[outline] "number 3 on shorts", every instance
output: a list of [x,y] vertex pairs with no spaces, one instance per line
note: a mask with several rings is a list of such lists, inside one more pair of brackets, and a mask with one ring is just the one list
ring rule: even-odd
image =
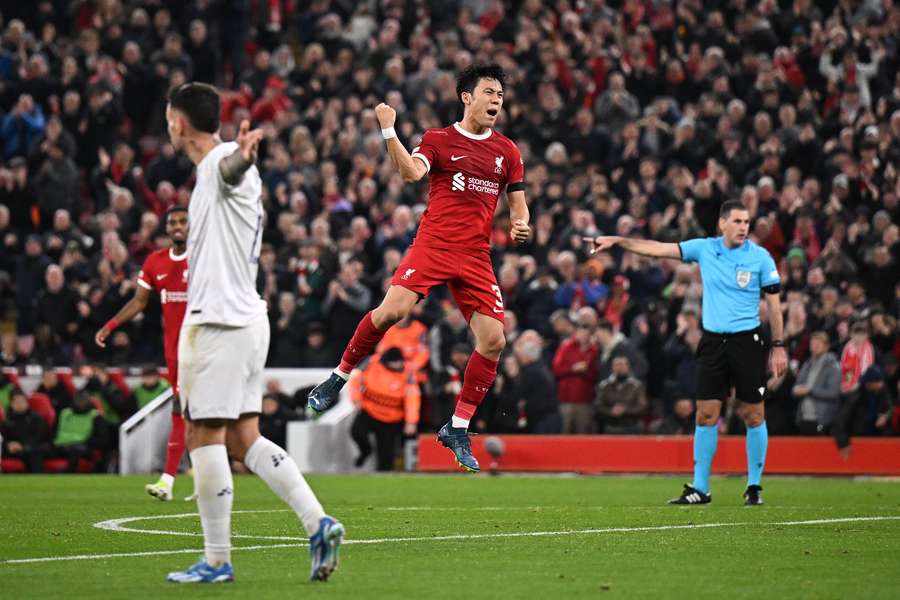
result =
[[491,285],[492,292],[496,295],[497,299],[495,301],[496,306],[492,308],[495,313],[504,313],[505,312],[501,290],[501,289],[497,284]]

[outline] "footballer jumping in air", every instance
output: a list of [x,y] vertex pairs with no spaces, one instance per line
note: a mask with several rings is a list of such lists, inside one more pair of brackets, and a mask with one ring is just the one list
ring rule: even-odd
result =
[[186,83],[171,90],[166,115],[171,143],[197,166],[196,182],[189,204],[191,224],[187,247],[190,267],[187,312],[179,342],[179,390],[187,419],[192,423],[188,446],[194,470],[195,486],[205,545],[205,557],[185,571],[169,573],[168,581],[180,583],[211,583],[232,581],[230,532],[234,491],[229,456],[241,461],[294,510],[309,536],[313,580],[326,580],[336,568],[344,527],[326,513],[287,452],[258,433],[263,389],[263,370],[269,344],[269,327],[266,304],[255,289],[263,224],[260,175],[255,165],[262,130],[250,130],[247,120],[241,123],[236,142],[223,143],[218,137],[220,101],[216,88],[203,83]]
[[138,286],[132,299],[95,334],[95,342],[101,347],[105,347],[107,338],[121,325],[130,321],[146,308],[151,292],[155,291],[159,295],[163,316],[164,342],[164,355],[173,391],[172,425],[168,440],[164,470],[158,481],[144,486],[148,494],[164,501],[172,501],[174,481],[185,450],[185,437],[186,429],[178,394],[178,342],[187,304],[187,282],[188,270],[186,245],[188,233],[188,214],[186,208],[176,206],[167,211],[165,225],[167,234],[172,243],[172,247],[155,251],[146,259],[137,279]]
[[476,347],[468,362],[452,419],[439,430],[438,439],[451,450],[460,465],[470,471],[479,471],[479,464],[472,454],[467,431],[470,420],[495,380],[498,359],[506,343],[503,330],[504,308],[503,299],[492,268],[488,244],[498,197],[506,189],[512,225],[511,238],[516,243],[524,242],[530,236],[529,214],[524,191],[524,165],[516,144],[493,129],[502,107],[505,74],[499,65],[471,65],[457,76],[457,95],[464,108],[463,120],[445,128],[425,131],[419,146],[409,153],[394,133],[395,110],[384,103],[375,108],[391,159],[407,182],[414,182],[430,174],[429,201],[415,239],[392,278],[391,285],[380,305],[364,316],[344,352],[339,367],[309,394],[308,405],[319,413],[334,405],[353,368],[374,349],[388,328],[404,318],[433,287],[446,283],[475,335]]

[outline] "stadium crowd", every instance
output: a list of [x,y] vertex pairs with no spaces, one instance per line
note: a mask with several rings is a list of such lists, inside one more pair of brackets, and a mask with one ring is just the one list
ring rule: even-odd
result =
[[[266,130],[260,161],[267,217],[258,283],[273,323],[269,366],[333,367],[360,318],[378,302],[425,209],[427,183],[406,186],[388,158],[372,106],[384,100],[398,111],[397,133],[410,149],[425,129],[448,125],[460,116],[453,73],[472,62],[499,62],[509,75],[499,128],[519,145],[525,162],[534,237],[521,247],[510,244],[506,211],[497,212],[492,253],[505,303],[508,346],[495,387],[473,423],[477,430],[511,432],[689,433],[693,429],[694,353],[701,334],[699,272],[696,267],[613,252],[590,257],[581,237],[605,233],[672,241],[716,234],[718,209],[724,199],[741,199],[752,213],[752,236],[780,265],[790,369],[784,378],[770,380],[766,414],[772,434],[833,432],[845,446],[850,435],[898,434],[900,210],[900,7],[891,0],[792,1],[541,0],[194,1],[40,0],[4,5],[0,53],[0,308],[9,325],[2,337],[2,366],[163,364],[158,306],[114,334],[105,350],[92,343],[95,331],[133,295],[136,274],[148,253],[167,242],[159,222],[169,206],[188,203],[193,166],[167,143],[164,113],[167,90],[189,79],[216,83],[222,92],[222,138],[231,139],[243,118]],[[419,373],[422,390],[421,429],[432,429],[447,420],[471,343],[465,323],[444,289],[436,291],[379,349],[398,348]],[[306,405],[302,392],[271,394],[270,410],[292,416]],[[732,433],[743,425],[729,414],[720,427]]]

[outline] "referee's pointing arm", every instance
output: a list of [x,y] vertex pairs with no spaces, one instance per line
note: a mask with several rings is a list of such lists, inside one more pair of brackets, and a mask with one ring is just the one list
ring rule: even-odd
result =
[[[584,242],[591,244],[591,254],[601,251],[608,250],[617,245],[628,251],[651,257],[675,259],[679,260],[683,259],[681,247],[678,243],[665,243],[652,240],[640,239],[618,236],[598,236],[596,237],[583,237]],[[778,285],[761,287],[768,306],[769,320],[772,338],[771,367],[772,371],[776,377],[780,377],[785,373],[788,361],[783,339],[783,318],[780,301],[780,289]],[[735,237],[735,242],[743,243],[749,227],[749,218],[745,223],[741,222]]]
[[639,239],[617,236],[599,236],[597,237],[583,237],[584,241],[592,244],[591,254],[609,249],[617,245],[628,251],[647,256],[661,258],[682,259],[681,252],[677,243],[664,243],[651,240]]

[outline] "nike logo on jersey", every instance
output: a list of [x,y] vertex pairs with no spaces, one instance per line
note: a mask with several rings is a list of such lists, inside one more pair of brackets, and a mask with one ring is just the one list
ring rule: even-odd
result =
[[163,279],[168,275],[166,274],[160,274],[162,275],[157,275],[156,278],[158,281]]
[[460,160],[467,157],[467,155],[459,156],[451,155],[450,160],[453,162]]

